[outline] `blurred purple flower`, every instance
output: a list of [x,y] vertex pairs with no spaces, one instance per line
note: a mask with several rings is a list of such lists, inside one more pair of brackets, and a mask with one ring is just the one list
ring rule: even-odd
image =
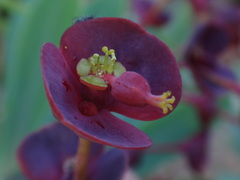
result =
[[206,94],[212,96],[216,96],[225,92],[230,89],[240,94],[240,88],[236,81],[236,78],[233,72],[227,67],[219,61],[220,57],[231,45],[233,39],[231,31],[229,27],[225,22],[218,19],[215,19],[203,24],[198,28],[191,41],[185,54],[185,60],[187,65],[191,70],[196,81],[200,89]]
[[[78,137],[70,130],[64,126],[59,123],[55,123],[46,127],[45,127],[29,136],[23,141],[18,149],[17,154],[18,161],[21,169],[26,176],[30,180],[71,180],[73,177],[74,164],[75,156],[77,152],[78,144]],[[120,180],[122,177],[127,167],[127,154],[122,150],[117,149],[113,149],[104,154],[103,145],[94,143],[92,143],[91,148],[90,157],[87,170],[87,180]]]
[[158,26],[158,27],[166,24],[170,19],[170,13],[165,10],[164,9],[165,3],[164,5],[163,1],[159,1],[159,3],[152,0],[131,0],[133,10],[139,18],[140,24],[140,25],[144,27],[149,26]]
[[202,172],[207,162],[207,155],[208,141],[209,137],[207,132],[205,130],[183,144],[179,147],[181,153],[182,152],[184,154],[188,162],[190,167],[195,171],[198,172]]

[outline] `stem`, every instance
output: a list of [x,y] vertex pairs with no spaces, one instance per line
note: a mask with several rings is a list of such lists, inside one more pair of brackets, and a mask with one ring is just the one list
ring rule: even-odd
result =
[[239,95],[240,95],[240,85],[236,82],[223,76],[216,74],[210,71],[207,70],[204,72],[206,77],[212,81],[223,87],[227,89],[229,89],[233,91]]
[[74,180],[86,180],[87,169],[88,165],[90,152],[91,146],[91,142],[85,139],[81,138],[79,138],[79,142],[78,149],[76,157],[76,162],[74,172]]

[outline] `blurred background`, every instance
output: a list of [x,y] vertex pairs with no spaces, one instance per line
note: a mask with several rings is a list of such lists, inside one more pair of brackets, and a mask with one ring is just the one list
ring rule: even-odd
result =
[[30,133],[51,122],[56,121],[52,115],[44,92],[40,68],[40,48],[46,42],[52,42],[58,46],[62,33],[70,26],[76,18],[88,16],[103,17],[120,17],[129,19],[139,24],[149,32],[155,35],[170,47],[179,65],[183,83],[183,97],[178,107],[168,117],[152,122],[142,122],[118,115],[125,120],[141,129],[153,139],[153,146],[142,153],[140,160],[133,169],[139,179],[160,180],[191,180],[195,179],[224,180],[240,180],[240,70],[240,2],[235,0],[105,0],[0,0],[0,180],[25,179],[19,169],[15,157],[16,149],[21,141]]

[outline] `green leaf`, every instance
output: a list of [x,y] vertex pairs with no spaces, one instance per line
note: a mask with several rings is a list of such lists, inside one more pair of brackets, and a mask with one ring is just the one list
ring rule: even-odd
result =
[[185,139],[189,137],[198,131],[199,125],[199,118],[195,108],[190,105],[184,104],[185,103],[180,103],[174,111],[174,112],[163,118],[155,121],[150,122],[146,125],[144,126],[142,130],[149,135],[152,139],[154,144],[162,143],[166,143],[177,142]]
[[[155,121],[149,122],[145,122],[145,126],[140,127],[145,133],[149,135],[153,142],[153,148],[155,152],[157,145],[172,144],[170,143],[180,142],[189,138],[196,133],[199,129],[199,118],[195,108],[189,105],[182,103],[180,103],[176,109],[172,113],[165,117],[161,119]],[[154,154],[149,153],[145,154],[140,166],[138,166],[137,170],[140,175],[143,176],[149,175],[153,169],[157,165],[162,164],[167,161],[174,157],[173,151],[168,154],[159,152]]]
[[[6,51],[5,62],[6,66],[5,73],[5,89],[6,95],[4,103],[5,105],[5,116],[4,120],[0,122],[0,174],[4,176],[11,173],[16,167],[15,152],[18,145],[23,138],[32,131],[47,123],[54,120],[51,114],[50,109],[44,91],[40,69],[40,54],[41,46],[47,41],[55,43],[58,46],[62,33],[72,24],[72,19],[81,13],[80,1],[76,0],[36,0],[26,3],[21,14],[16,14],[11,23],[6,40]],[[1,177],[0,177],[0,179],[6,179]]]
[[150,28],[149,31],[154,34],[165,43],[173,50],[180,47],[186,43],[186,39],[188,42],[189,35],[193,32],[194,28],[193,29],[194,21],[194,17],[192,9],[188,1],[175,1],[170,4],[171,5],[168,10],[170,11],[171,18],[168,24],[167,24],[160,28]]
[[125,17],[128,9],[127,8],[129,5],[129,1],[127,0],[116,0],[112,1],[106,0],[94,0],[94,4],[92,1],[85,1],[84,4],[85,4],[84,9],[85,15],[91,15],[99,17]]

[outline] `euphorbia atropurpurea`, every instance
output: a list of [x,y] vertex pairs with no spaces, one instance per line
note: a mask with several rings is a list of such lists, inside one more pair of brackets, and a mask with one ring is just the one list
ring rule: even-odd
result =
[[[28,136],[20,146],[18,149],[18,160],[20,165],[23,172],[29,180],[73,180],[74,175],[75,155],[77,154],[78,138],[71,130],[57,122],[44,127]],[[90,147],[89,157],[87,157],[88,161],[85,177],[81,177],[79,180],[85,179],[90,180],[120,180],[124,175],[128,169],[127,158],[128,160],[127,154],[123,150],[117,149],[113,149],[105,153],[103,145],[96,143],[92,143]]]
[[[152,143],[150,138],[144,133],[130,124],[120,119],[111,113],[114,112],[139,120],[150,121],[159,119],[169,114],[177,105],[181,97],[181,90],[182,86],[180,74],[174,57],[168,47],[160,40],[147,32],[138,25],[126,19],[118,18],[98,18],[92,19],[90,18],[85,21],[79,21],[66,30],[61,39],[59,49],[53,44],[48,42],[43,45],[41,53],[41,66],[44,85],[48,100],[55,118],[63,125],[67,127],[71,130],[78,136],[85,140],[124,149],[143,149],[149,147]],[[26,167],[26,163],[20,154],[24,151],[24,145],[18,155],[22,164]]]
[[181,77],[174,57],[167,46],[161,41],[154,36],[148,33],[136,24],[128,20],[120,18],[96,18],[85,21],[79,22],[70,27],[62,36],[59,50],[54,44],[50,43],[44,44],[41,54],[41,65],[44,84],[47,96],[53,113],[57,120],[74,131],[78,135],[86,139],[107,145],[125,149],[142,149],[151,146],[151,140],[142,131],[114,116],[111,112],[115,112],[135,119],[147,121],[156,120],[165,116],[171,112],[177,105],[181,96]]

